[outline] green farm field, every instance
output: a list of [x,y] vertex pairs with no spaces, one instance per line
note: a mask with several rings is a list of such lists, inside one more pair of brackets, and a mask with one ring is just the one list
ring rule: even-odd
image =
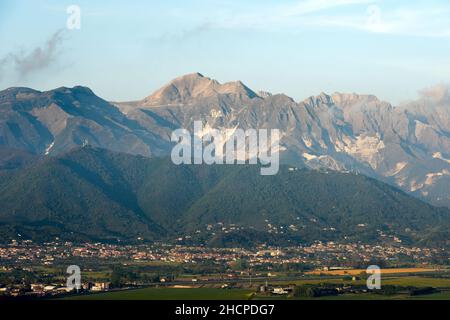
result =
[[[76,296],[68,296],[63,299],[76,300],[247,300],[251,299],[260,300],[294,300],[299,299],[322,300],[450,300],[450,278],[443,278],[413,275],[415,276],[394,276],[386,277],[382,280],[384,285],[395,285],[405,287],[415,287],[419,288],[428,287],[434,287],[441,291],[433,294],[415,296],[411,296],[406,293],[400,293],[392,295],[385,295],[369,293],[349,294],[316,298],[301,298],[281,296],[262,296],[256,293],[256,283],[251,287],[243,285],[240,289],[235,288],[231,289],[221,289],[217,287],[181,288],[171,287],[155,287],[106,292]],[[301,285],[327,283],[332,284],[347,284],[362,285],[366,282],[364,280],[354,281],[345,281],[341,279],[331,279],[327,277],[323,279],[312,279],[296,280],[289,282],[289,284]],[[273,285],[287,285],[288,282],[274,282]]]
[[[444,278],[425,276],[386,276],[382,278],[383,284],[386,285],[410,286],[419,287],[450,288],[450,278]],[[366,280],[359,280],[353,281],[335,277],[324,277],[321,279],[304,279],[289,281],[281,281],[276,283],[285,285],[292,284],[298,285],[317,284],[325,283],[334,284],[342,284],[340,283],[359,285],[364,285]]]
[[227,289],[205,288],[145,288],[141,289],[120,291],[116,291],[80,296],[68,297],[69,300],[247,300],[251,298],[253,294],[253,290],[237,289]]

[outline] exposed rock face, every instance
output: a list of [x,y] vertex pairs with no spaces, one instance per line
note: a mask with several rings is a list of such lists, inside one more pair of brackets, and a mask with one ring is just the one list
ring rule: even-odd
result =
[[227,95],[234,96],[240,99],[247,99],[257,97],[257,94],[247,87],[240,81],[232,82],[221,84],[215,80],[205,77],[199,73],[193,73],[175,79],[142,101],[139,105],[146,106],[162,106],[181,105],[191,103],[195,103],[196,99],[216,97],[220,95]]
[[444,86],[428,89],[419,100],[395,107],[370,95],[344,94],[337,93],[330,95],[324,93],[297,103],[285,94],[256,93],[240,82],[220,83],[196,73],[177,78],[142,101],[112,104],[97,97],[88,88],[76,87],[72,89],[62,88],[47,92],[40,92],[24,88],[13,88],[0,92],[0,145],[31,151],[40,154],[57,154],[87,142],[92,145],[118,151],[148,156],[168,154],[171,150],[170,135],[173,130],[179,128],[192,128],[194,121],[199,120],[213,128],[260,128],[277,129],[281,130],[282,160],[300,166],[359,172],[393,184],[408,192],[427,199],[435,204],[450,206],[450,101],[448,89]]
[[106,148],[112,150],[149,156],[159,153],[158,144],[161,140],[155,137],[136,122],[129,119],[116,107],[96,96],[90,89],[83,87],[75,87],[73,88],[60,88],[46,92],[41,92],[24,88],[13,88],[0,92],[0,145],[7,146],[11,148],[22,149],[39,154],[58,154],[84,144]]

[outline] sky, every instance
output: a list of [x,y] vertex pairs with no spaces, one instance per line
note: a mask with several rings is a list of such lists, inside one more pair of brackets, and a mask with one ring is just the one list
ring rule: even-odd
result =
[[[175,77],[194,72],[199,72],[220,82],[240,80],[253,89],[286,94],[299,101],[319,93],[348,92],[376,95],[380,98],[395,104],[414,99],[423,88],[450,83],[450,0],[381,0],[377,1],[357,0],[191,0],[168,0],[164,1],[122,0],[0,0],[0,89],[16,86],[24,86],[42,90],[49,90],[57,87],[81,85],[90,87],[96,94],[110,101],[128,101],[142,99]],[[80,9],[80,20],[68,8],[73,5]],[[68,19],[72,27],[79,21],[80,28],[67,28]]]

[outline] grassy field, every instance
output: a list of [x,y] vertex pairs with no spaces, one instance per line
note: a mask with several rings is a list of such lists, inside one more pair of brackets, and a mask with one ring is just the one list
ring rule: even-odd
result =
[[[366,294],[345,294],[337,296],[332,296],[317,298],[311,298],[307,300],[449,300],[450,300],[450,292],[439,292],[439,293],[417,296],[411,296],[404,294],[393,295],[389,296],[390,295]],[[299,300],[306,300],[305,298],[299,298]]]
[[441,292],[433,294],[420,296],[413,297],[409,297],[410,300],[450,300],[450,291],[443,291],[445,292]]
[[[313,300],[315,299],[318,300],[450,300],[450,291],[443,291],[445,292],[440,292],[432,294],[416,296],[411,296],[406,294],[386,295],[373,294],[369,293],[365,294],[346,294],[335,296],[331,296],[316,298],[309,298]],[[305,300],[305,298],[298,298],[301,300]]]
[[68,297],[69,300],[247,300],[251,298],[253,290],[235,289],[196,288],[145,288],[141,289],[123,291],[109,292],[80,296]]
[[[450,288],[450,278],[438,278],[415,276],[397,276],[399,277],[391,276],[382,278],[382,283],[385,285],[390,285],[420,287],[449,288]],[[307,280],[309,279],[292,281],[292,284],[300,285],[311,284],[327,283],[340,284],[338,283],[355,284],[363,285],[367,282],[364,280],[350,281],[346,281],[339,279],[334,278],[330,279],[325,278],[321,279]],[[288,282],[285,283],[288,284]]]
[[446,288],[450,288],[450,278],[438,278],[415,276],[408,276],[406,277],[391,277],[383,279],[382,283],[386,285],[412,286],[419,287],[425,287]]
[[316,298],[290,298],[283,296],[278,297],[274,296],[270,297],[254,296],[253,290],[237,289],[192,288],[187,289],[175,288],[146,288],[141,289],[122,291],[109,292],[79,296],[67,297],[64,299],[73,300],[247,300],[251,299],[260,300],[349,300],[450,300],[450,291],[445,291],[427,295],[415,296],[410,296],[406,294],[399,294],[390,296],[386,295],[370,294],[348,294]]
[[[311,275],[339,275],[343,276],[345,275],[356,276],[367,271],[364,269],[350,269],[348,270],[333,270],[325,271],[319,270],[307,272],[306,274]],[[387,268],[385,269],[381,269],[381,274],[403,274],[422,273],[426,273],[438,271],[436,269],[426,268],[399,268],[391,269]]]
[[[382,277],[382,283],[385,285],[391,285],[408,286],[423,287],[450,288],[450,278],[435,278],[424,275],[422,276],[399,276],[387,275]],[[364,285],[366,280],[358,280],[354,281],[348,280],[344,280],[340,277],[324,277],[320,279],[302,279],[291,281],[287,281],[277,282],[277,284],[282,284],[286,285],[291,284],[299,285],[314,284],[327,283],[338,284],[343,283],[347,284]]]
[[[254,283],[252,289],[245,285],[240,289],[218,289],[219,284],[212,285],[186,288],[168,287],[136,289],[121,291],[113,291],[79,296],[67,297],[65,299],[88,300],[243,300],[254,299],[258,300],[289,299],[298,299],[296,298],[281,296],[259,296],[254,294],[258,285]],[[317,298],[308,298],[314,300],[318,299],[333,300],[438,300],[450,300],[450,278],[435,278],[425,275],[414,275],[410,276],[396,275],[384,276],[382,279],[382,285],[395,285],[405,287],[431,287],[444,289],[438,293],[428,295],[416,296],[411,296],[406,293],[402,293],[390,296],[370,293],[350,294]],[[365,285],[365,280],[351,281],[335,278],[325,277],[321,279],[300,279],[288,282],[274,282],[273,285],[284,285],[291,284],[300,285],[326,283],[335,284],[342,284]]]

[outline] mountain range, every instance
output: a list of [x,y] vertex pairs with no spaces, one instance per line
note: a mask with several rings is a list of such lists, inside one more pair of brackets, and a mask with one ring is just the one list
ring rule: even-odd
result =
[[[255,91],[239,81],[222,84],[198,73],[178,77],[146,98],[130,102],[107,102],[85,87],[61,88],[43,92],[27,88],[10,88],[0,92],[0,241],[9,241],[17,236],[38,241],[47,241],[56,238],[79,241],[173,241],[190,244],[202,243],[219,246],[250,245],[261,243],[280,245],[326,241],[400,242],[414,244],[448,245],[450,220],[450,95],[445,85],[423,91],[421,99],[394,106],[371,95],[324,93],[298,102],[286,95]],[[260,177],[258,165],[173,165],[169,157],[173,144],[170,140],[172,131],[181,127],[192,131],[194,121],[202,121],[204,126],[220,129],[278,129],[281,135],[280,172],[274,176]]]
[[118,242],[163,241],[185,244],[205,244],[217,246],[250,246],[263,243],[274,245],[287,245],[311,243],[315,241],[346,241],[370,243],[401,243],[423,245],[448,245],[450,221],[450,209],[437,208],[384,183],[365,176],[339,172],[302,169],[290,166],[281,166],[278,174],[273,176],[261,176],[257,165],[173,165],[169,158],[140,156],[114,152],[85,145],[52,157],[38,157],[31,162],[17,163],[15,156],[4,162],[4,170],[0,171],[0,242],[9,242],[17,237],[41,242],[55,240]]
[[216,128],[256,128],[279,129],[281,133],[282,162],[300,168],[323,169],[364,174],[397,187],[415,196],[438,206],[450,206],[450,97],[447,87],[441,86],[425,91],[420,99],[396,106],[380,100],[372,95],[347,94],[337,93],[329,95],[324,93],[298,102],[286,95],[254,91],[239,81],[222,84],[198,73],[178,77],[141,101],[114,103],[103,100],[86,87],[63,88],[42,92],[26,88],[10,88],[0,92],[0,144],[1,148],[16,149],[42,156],[56,156],[80,146],[88,145],[113,151],[148,157],[163,157],[169,155],[173,145],[170,141],[171,132],[178,128],[191,129],[195,120],[202,120],[204,124]]

